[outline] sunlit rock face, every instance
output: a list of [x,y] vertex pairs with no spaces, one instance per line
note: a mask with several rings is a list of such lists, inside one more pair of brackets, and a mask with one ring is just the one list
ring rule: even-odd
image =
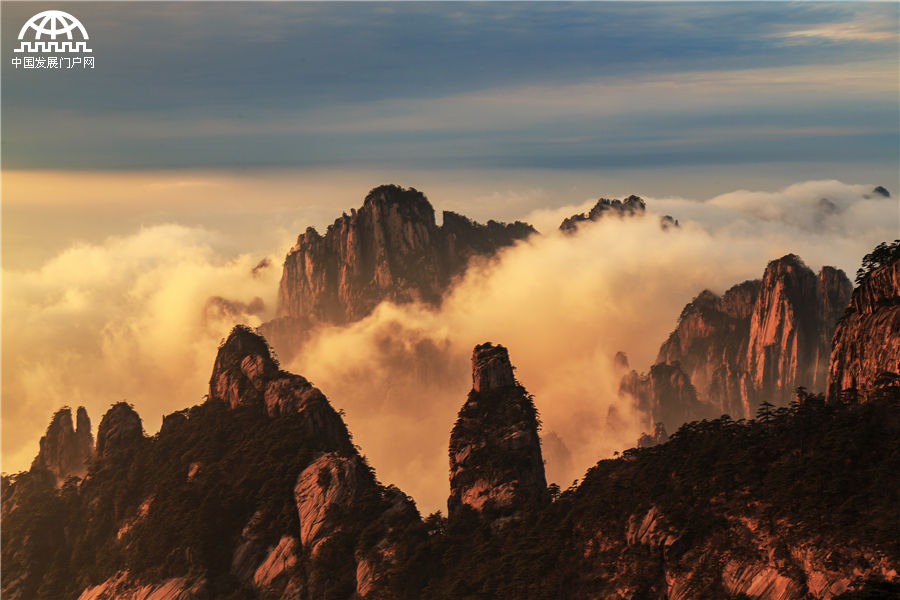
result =
[[364,489],[372,483],[357,456],[345,457],[331,452],[320,457],[303,470],[298,477],[294,492],[300,526],[299,535],[301,544],[311,555],[315,556],[322,544],[341,527],[341,520],[334,515],[334,508],[340,506],[352,506]]
[[45,434],[41,439],[39,445],[40,449],[32,464],[31,470],[40,469],[51,472],[59,483],[72,476],[83,477],[87,471],[87,462],[93,454],[94,446],[90,420],[84,407],[78,407],[76,419],[77,427],[73,427],[71,409],[65,406],[54,415]]
[[209,596],[209,590],[206,580],[201,577],[183,577],[171,578],[161,582],[144,584],[135,581],[129,577],[128,571],[122,571],[98,585],[89,587],[78,596],[78,600],[206,600]]
[[782,403],[786,403],[797,386],[804,386],[812,390],[824,390],[831,338],[841,306],[846,305],[850,291],[849,281],[842,272],[825,266],[817,276],[795,255],[788,255],[769,264],[763,276],[760,295],[756,300],[751,316],[748,348],[746,362],[750,387],[759,397],[773,398]]
[[838,324],[833,337],[828,388],[829,397],[837,397],[845,390],[854,390],[861,400],[874,392],[877,380],[882,373],[900,373],[900,260],[896,260],[871,272],[854,291],[845,315]]
[[473,372],[473,387],[452,431],[450,441],[450,493],[448,508],[451,515],[464,504],[481,511],[487,507],[509,511],[528,503],[542,500],[546,494],[546,482],[538,432],[537,413],[532,400],[524,388],[516,382],[506,347],[486,343],[475,347],[472,358]]
[[656,363],[667,364],[678,363],[696,389],[698,398],[718,414],[730,414],[734,419],[751,417],[762,398],[780,404],[787,404],[798,385],[813,390],[825,390],[831,339],[837,321],[850,298],[850,282],[842,271],[826,266],[816,275],[796,255],[788,255],[769,263],[761,280],[749,281],[736,285],[720,297],[706,289],[684,308],[675,330],[660,348]]
[[416,190],[387,185],[372,189],[361,208],[339,218],[321,235],[312,227],[299,236],[296,244],[287,255],[279,291],[279,329],[289,328],[292,322],[320,321],[340,324],[358,320],[366,316],[382,301],[437,303],[453,278],[464,270],[472,256],[493,256],[499,249],[535,233],[531,226],[518,222],[509,225],[490,221],[484,226],[452,212],[444,212],[442,226],[436,224],[434,210],[424,195]]

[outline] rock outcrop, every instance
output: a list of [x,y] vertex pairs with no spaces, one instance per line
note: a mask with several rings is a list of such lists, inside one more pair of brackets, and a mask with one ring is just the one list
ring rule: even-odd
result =
[[450,495],[447,508],[452,516],[463,504],[479,510],[488,508],[508,513],[529,503],[546,498],[546,482],[538,432],[539,424],[536,408],[526,390],[516,381],[506,348],[486,343],[475,347],[472,358],[473,372],[473,387],[452,431],[450,439]]
[[328,402],[323,393],[302,376],[281,370],[264,338],[246,326],[236,326],[218,350],[210,382],[209,399],[222,401],[232,408],[243,406],[258,406],[271,417],[300,414],[310,436],[328,443],[329,447],[344,448],[349,445],[349,436],[343,422]]
[[407,549],[401,540],[409,531],[421,536],[424,529],[421,525],[421,518],[413,500],[398,488],[392,485],[386,487],[383,491],[384,506],[380,515],[370,526],[369,532],[377,532],[372,543],[359,545],[355,551],[356,569],[356,593],[361,598],[386,598],[397,597],[396,593],[391,593],[391,588],[403,587],[403,583],[397,581],[398,576],[396,572],[398,560]]
[[831,338],[837,321],[850,296],[851,285],[842,271],[826,266],[816,276],[796,255],[788,255],[769,263],[761,280],[744,282],[733,287],[720,297],[706,289],[684,308],[675,330],[661,346],[657,359],[658,364],[679,364],[696,389],[699,400],[709,405],[712,411],[738,418],[752,417],[758,403],[764,399],[783,405],[788,403],[799,385],[814,390],[825,389]]
[[210,597],[207,582],[201,577],[177,577],[153,584],[140,584],[130,579],[128,571],[123,571],[97,585],[89,587],[78,596],[78,600],[206,600]]
[[74,427],[70,407],[63,407],[53,417],[45,435],[40,440],[39,445],[40,449],[31,466],[31,470],[40,469],[48,471],[56,477],[58,483],[72,476],[83,477],[87,471],[87,462],[93,454],[94,446],[90,420],[84,407],[78,407],[76,421],[78,426]]
[[442,226],[437,226],[432,206],[420,191],[390,185],[374,188],[367,196],[362,207],[336,220],[322,236],[312,227],[301,235],[286,257],[279,292],[278,316],[282,319],[280,329],[292,323],[324,322],[341,324],[358,320],[366,316],[382,301],[438,303],[453,278],[463,272],[472,256],[493,256],[499,249],[531,235],[535,229],[524,223],[503,224],[492,221],[483,226],[452,212],[444,212]]
[[[620,218],[643,216],[646,212],[646,202],[638,196],[632,195],[623,200],[600,198],[587,214],[583,213],[576,214],[563,220],[558,229],[564,233],[572,234],[583,224],[596,221],[613,216]],[[660,217],[660,226],[664,231],[680,226],[678,220],[669,215]]]
[[876,381],[882,373],[900,374],[900,258],[895,256],[891,262],[881,266],[864,276],[860,284],[853,292],[848,308],[836,327],[833,338],[828,381],[828,398],[838,397],[845,391],[864,399],[876,391]]
[[321,545],[341,528],[341,514],[335,507],[352,507],[371,480],[358,457],[347,457],[334,453],[328,453],[315,460],[299,474],[294,492],[300,527],[299,535],[300,543],[312,556],[316,555]]
[[96,452],[99,457],[111,456],[121,451],[135,448],[144,438],[141,418],[131,405],[125,402],[118,402],[111,407],[103,417],[98,428],[96,447]]
[[647,206],[643,199],[632,194],[624,200],[600,198],[587,214],[583,213],[573,215],[563,220],[559,228],[561,232],[570,233],[575,232],[580,224],[590,221],[596,221],[608,216],[616,216],[620,218],[644,215]]

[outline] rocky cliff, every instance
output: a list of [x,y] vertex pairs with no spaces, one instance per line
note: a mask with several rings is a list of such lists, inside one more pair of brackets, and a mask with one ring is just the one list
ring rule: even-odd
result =
[[330,405],[322,392],[301,376],[281,370],[264,338],[247,327],[236,326],[219,349],[210,381],[209,399],[221,401],[232,408],[247,406],[262,408],[269,417],[296,415],[303,424],[309,437],[325,441],[332,447],[338,448],[347,445],[348,433],[343,422]]
[[131,448],[144,438],[141,418],[131,405],[125,402],[120,402],[113,405],[102,418],[98,429],[96,450],[99,457],[103,458]]
[[311,228],[299,236],[296,244],[287,255],[279,291],[279,318],[344,323],[364,318],[382,301],[437,303],[453,278],[464,270],[472,256],[491,256],[500,249],[535,232],[529,225],[518,222],[508,225],[491,221],[484,226],[451,212],[444,212],[442,226],[436,224],[434,210],[424,195],[417,190],[385,185],[374,189],[368,194],[361,208],[339,218],[322,235]]
[[[738,423],[726,418],[688,424],[663,445],[629,450],[619,459],[601,461],[588,471],[581,483],[559,494],[550,506],[526,510],[499,530],[463,514],[451,515],[446,534],[445,569],[434,574],[428,597],[453,598],[477,597],[476,590],[488,590],[492,598],[646,598],[655,600],[734,599],[784,600],[890,598],[900,593],[897,511],[890,493],[874,499],[870,495],[895,468],[900,428],[900,394],[868,405],[828,405],[811,401],[780,413],[769,422]],[[823,489],[841,490],[836,496],[822,493]]]
[[837,321],[849,299],[851,287],[849,281],[842,271],[826,266],[816,275],[796,255],[787,255],[768,264],[761,280],[744,282],[731,288],[720,297],[706,289],[682,310],[676,329],[662,345],[657,360],[658,364],[679,364],[697,390],[698,398],[718,414],[728,414],[736,418],[752,417],[758,403],[764,399],[783,405],[788,403],[798,386],[821,390],[826,386],[831,338]]
[[[414,537],[425,531],[414,503],[397,488],[381,486],[354,446],[344,424],[323,395],[304,378],[280,370],[264,339],[246,327],[236,327],[219,348],[206,403],[165,416],[159,435],[145,438],[139,414],[124,401],[113,405],[99,423],[96,459],[81,483],[56,490],[53,474],[43,468],[3,480],[3,598],[46,598],[186,600],[216,598],[334,598],[399,597],[385,591],[393,583],[398,553],[397,532]],[[65,430],[67,411],[57,413],[48,433]],[[45,441],[38,462],[50,455]]]
[[39,445],[40,449],[31,466],[31,470],[45,470],[53,474],[59,484],[71,476],[82,477],[87,473],[87,462],[93,454],[94,446],[90,420],[84,407],[77,407],[76,426],[74,428],[70,407],[63,407],[53,417],[44,436],[40,440]]
[[834,332],[828,380],[828,394],[830,398],[837,398],[845,392],[864,400],[875,393],[879,377],[883,374],[900,374],[900,244],[895,243],[891,246],[885,246],[886,251],[883,264],[879,264],[869,272],[861,271],[859,277],[859,285],[853,292],[849,305]]
[[450,494],[447,508],[452,516],[463,504],[480,511],[487,509],[508,513],[529,503],[538,502],[546,496],[546,482],[538,432],[539,422],[532,399],[515,379],[507,348],[486,343],[475,347],[472,357],[473,387],[451,433],[449,449],[450,461]]
[[[600,461],[567,490],[545,485],[536,411],[529,395],[517,381],[505,347],[478,345],[473,352],[473,385],[450,440],[451,491],[448,517],[436,513],[422,520],[412,500],[395,487],[380,485],[346,432],[310,416],[331,410],[308,381],[279,370],[264,340],[249,329],[237,328],[219,349],[207,402],[167,416],[158,435],[143,437],[139,415],[125,402],[110,407],[98,431],[98,454],[85,477],[57,488],[55,475],[44,468],[2,478],[2,597],[42,600],[374,599],[455,598],[588,598],[842,600],[900,595],[900,527],[896,498],[889,486],[900,466],[900,389],[892,386],[866,403],[825,402],[810,396],[763,422],[722,418],[686,424],[664,444],[625,451],[620,458]],[[653,441],[664,440],[660,426]]]

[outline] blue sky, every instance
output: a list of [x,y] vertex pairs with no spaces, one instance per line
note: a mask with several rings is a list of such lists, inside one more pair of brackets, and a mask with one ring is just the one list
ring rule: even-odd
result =
[[87,27],[98,66],[92,72],[14,72],[8,61],[19,27],[32,14],[59,4],[5,2],[3,8],[3,165],[5,169],[160,169],[262,167],[376,167],[382,164],[411,169],[548,169],[685,168],[764,163],[828,163],[881,169],[892,184],[898,161],[898,3],[392,3],[71,3],[65,6]]

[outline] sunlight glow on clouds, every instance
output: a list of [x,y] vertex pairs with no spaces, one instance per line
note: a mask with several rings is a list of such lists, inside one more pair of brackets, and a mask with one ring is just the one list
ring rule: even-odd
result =
[[[618,377],[610,361],[617,350],[627,351],[635,368],[646,369],[684,304],[706,286],[718,292],[743,279],[759,277],[768,260],[795,251],[814,269],[831,263],[853,274],[861,256],[878,242],[895,234],[896,200],[870,195],[871,187],[815,180],[772,192],[736,191],[706,201],[664,197],[647,199],[653,215],[635,220],[608,219],[582,229],[576,236],[561,236],[554,231],[562,217],[588,208],[592,202],[536,212],[524,218],[540,225],[545,234],[504,252],[498,262],[476,265],[437,311],[419,306],[382,305],[371,317],[348,327],[325,328],[289,367],[319,385],[336,407],[346,409],[349,426],[381,478],[410,492],[427,512],[439,508],[446,496],[446,445],[451,425],[470,385],[469,355],[474,344],[489,340],[508,345],[521,382],[534,394],[543,416],[549,478],[565,485],[598,459],[629,446],[646,427],[617,398]],[[273,316],[282,257],[289,240],[263,229],[255,234],[272,242],[268,253],[244,253],[226,236],[204,228],[169,224],[146,228],[94,244],[76,244],[36,268],[3,270],[3,470],[27,469],[51,413],[62,405],[86,405],[96,427],[109,404],[124,398],[135,404],[150,434],[157,429],[164,414],[202,401],[218,343],[235,322],[257,325]],[[682,220],[680,230],[664,232],[658,227],[658,214],[671,214]],[[254,275],[253,268],[266,256],[272,265]],[[621,420],[609,422],[609,407],[616,406]]]

